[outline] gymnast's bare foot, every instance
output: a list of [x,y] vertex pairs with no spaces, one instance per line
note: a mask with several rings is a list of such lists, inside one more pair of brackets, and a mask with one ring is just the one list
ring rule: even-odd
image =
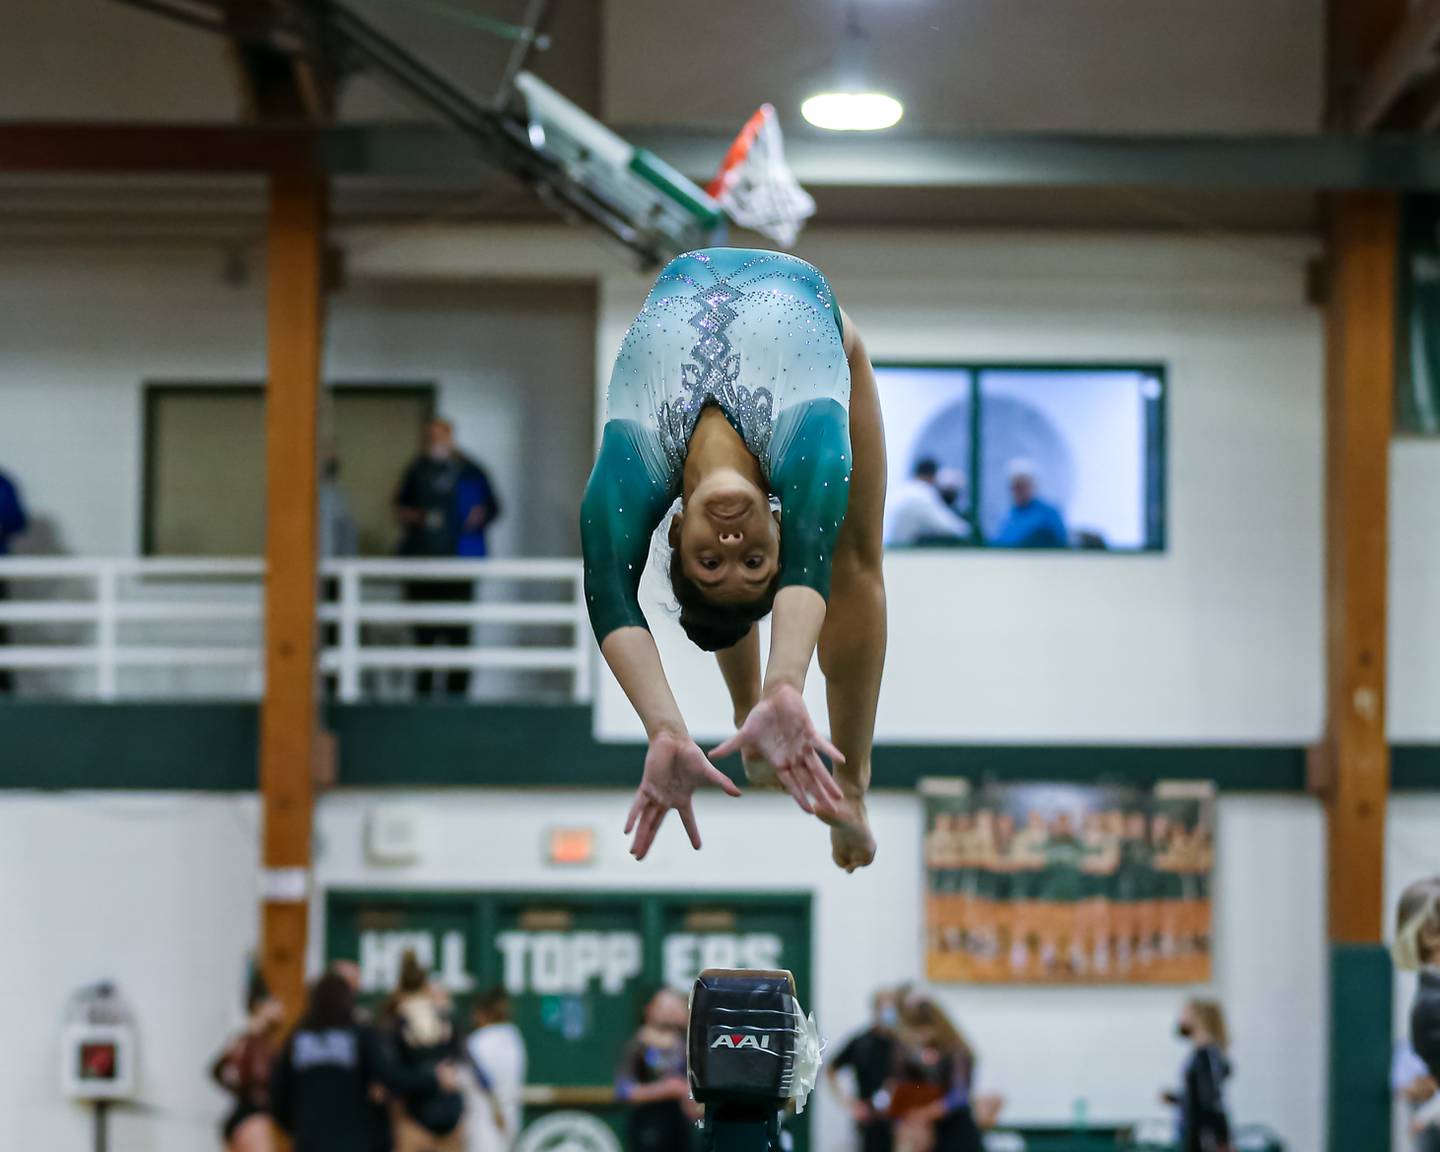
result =
[[877,845],[870,828],[863,794],[846,795],[847,816],[843,819],[826,821],[831,827],[832,857],[837,865],[850,873],[871,863],[876,853]]
[[742,761],[748,783],[754,788],[762,790],[783,790],[783,787],[774,768],[768,761],[761,757],[742,752]]

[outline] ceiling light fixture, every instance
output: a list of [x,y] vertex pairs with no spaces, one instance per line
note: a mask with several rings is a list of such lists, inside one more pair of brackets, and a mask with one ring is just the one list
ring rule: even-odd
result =
[[815,127],[835,131],[875,131],[893,127],[903,116],[903,106],[900,101],[889,95],[879,92],[836,92],[822,92],[805,100],[801,108],[804,119]]
[[811,96],[802,103],[801,114],[812,126],[831,131],[875,131],[890,128],[902,118],[904,110],[901,102],[895,97],[877,89],[869,82],[869,41],[860,25],[856,8],[853,4],[848,12],[833,88]]

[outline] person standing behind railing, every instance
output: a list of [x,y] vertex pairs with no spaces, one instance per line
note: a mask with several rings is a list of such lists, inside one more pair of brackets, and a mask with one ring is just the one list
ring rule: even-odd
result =
[[[453,425],[446,419],[434,419],[427,424],[422,449],[403,474],[394,502],[402,533],[399,554],[404,557],[447,558],[483,556],[487,554],[486,530],[498,515],[499,507],[485,469],[456,449]],[[472,580],[417,580],[405,585],[406,600],[416,603],[469,603],[473,598]],[[464,624],[419,624],[414,630],[416,646],[468,647],[471,628]],[[445,692],[452,697],[468,694],[470,672],[453,668],[445,676]],[[433,673],[427,669],[417,675],[416,692],[428,696],[433,684]]]
[[[24,532],[28,525],[28,519],[20,498],[18,487],[4,472],[0,470],[0,557],[8,556],[12,539]],[[13,688],[12,676],[7,669],[0,668],[0,695],[9,694]],[[8,598],[8,585],[0,579],[0,603]],[[0,623],[0,647],[8,643],[8,630]]]
[[[351,557],[358,555],[358,529],[346,491],[340,481],[340,461],[335,449],[331,447],[326,450],[322,463],[318,491],[318,513],[320,553],[323,560]],[[322,597],[328,603],[338,603],[340,596],[339,580],[331,575],[322,581]],[[322,628],[322,646],[333,649],[339,641],[339,629],[336,623],[325,623]],[[338,695],[338,675],[328,672],[324,678],[326,698],[333,699]]]

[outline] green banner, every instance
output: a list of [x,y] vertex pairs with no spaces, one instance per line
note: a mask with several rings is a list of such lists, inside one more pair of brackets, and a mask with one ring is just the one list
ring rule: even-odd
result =
[[[618,1133],[623,1129],[623,1110],[610,1095],[620,1053],[635,1031],[645,1001],[662,984],[687,993],[697,974],[704,968],[782,968],[794,973],[802,1003],[809,1005],[811,992],[811,903],[809,895],[775,894],[392,892],[331,891],[326,900],[326,960],[349,960],[359,964],[363,994],[376,1006],[394,989],[404,954],[411,949],[451,993],[463,1028],[474,994],[501,985],[510,995],[515,1022],[525,1038],[528,1060],[526,1126],[549,1120],[535,1135],[537,1141],[567,1140],[585,1149],[583,1113]],[[788,1122],[798,1152],[806,1150],[807,1116]]]

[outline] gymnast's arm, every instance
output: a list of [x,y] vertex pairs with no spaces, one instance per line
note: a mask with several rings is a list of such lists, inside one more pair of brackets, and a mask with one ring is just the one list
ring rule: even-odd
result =
[[601,643],[602,654],[644,725],[648,739],[652,741],[665,735],[686,739],[688,730],[667,681],[657,647],[648,628],[627,625],[612,632]]
[[604,427],[601,448],[581,503],[581,531],[587,608],[602,654],[640,717],[651,739],[664,732],[683,735],[686,727],[667,683],[660,657],[639,604],[639,586],[648,555],[652,532],[671,502],[671,491],[650,476],[642,461],[651,446],[644,441],[653,434],[631,421],[612,420]]

